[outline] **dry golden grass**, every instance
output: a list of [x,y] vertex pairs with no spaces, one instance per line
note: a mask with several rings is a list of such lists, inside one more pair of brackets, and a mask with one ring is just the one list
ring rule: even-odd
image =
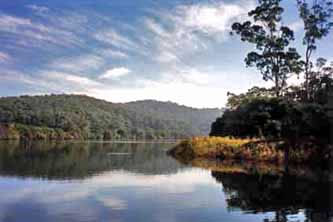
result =
[[268,145],[264,143],[254,143],[259,140],[251,139],[238,139],[227,137],[196,137],[183,141],[177,145],[174,149],[169,152],[173,156],[189,160],[199,157],[211,158],[232,159],[257,160],[270,161],[282,161],[284,156],[282,151]]
[[231,152],[236,152],[244,145],[250,142],[254,142],[256,140],[244,139],[236,139],[228,137],[195,137],[190,139],[182,141],[178,146],[185,147],[193,149],[194,152],[196,156],[203,156],[208,154],[212,154],[218,152],[222,150],[227,151],[227,150]]
[[[171,155],[185,163],[191,161],[196,158],[204,158],[226,160],[246,160],[258,162],[267,162],[282,163],[285,159],[285,149],[286,145],[284,141],[265,141],[253,139],[238,139],[227,137],[196,137],[182,141],[174,148],[168,152]],[[320,149],[313,147],[315,145],[308,145],[305,143],[304,147],[300,147],[290,148],[288,160],[290,162],[299,163],[327,160],[326,156],[322,155]],[[333,153],[333,151],[329,152]]]

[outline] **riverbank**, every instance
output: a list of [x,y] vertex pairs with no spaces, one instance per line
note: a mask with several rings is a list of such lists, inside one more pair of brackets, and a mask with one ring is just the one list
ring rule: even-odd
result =
[[[251,139],[235,139],[227,137],[196,137],[182,141],[172,149],[168,151],[168,154],[178,159],[188,161],[198,158],[203,158],[225,160],[243,160],[261,162],[271,162],[282,163],[285,161],[286,157],[285,149],[287,146],[286,142],[282,141],[266,141]],[[296,148],[290,148],[288,158],[289,162],[299,163],[325,161],[332,159],[332,149],[327,146],[323,147],[313,141],[307,140],[298,143]]]

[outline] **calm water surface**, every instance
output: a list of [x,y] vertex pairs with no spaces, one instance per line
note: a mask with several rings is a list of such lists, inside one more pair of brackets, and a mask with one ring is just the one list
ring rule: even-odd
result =
[[[240,221],[248,222],[255,221],[269,222],[286,221],[332,221],[331,186],[328,173],[301,171],[303,176],[266,173],[264,170],[245,173],[241,170],[228,170],[230,166],[201,163],[185,165],[169,157],[164,152],[174,144],[137,144],[85,142],[19,144],[15,142],[0,142],[0,222],[73,221],[101,221],[130,222],[143,221],[179,222]],[[197,167],[203,166],[212,170]]]

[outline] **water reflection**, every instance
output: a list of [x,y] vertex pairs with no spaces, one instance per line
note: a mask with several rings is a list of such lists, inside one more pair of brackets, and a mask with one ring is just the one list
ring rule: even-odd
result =
[[287,174],[282,166],[264,164],[225,162],[197,159],[190,162],[181,163],[167,156],[165,152],[173,144],[123,144],[101,143],[43,143],[23,144],[8,142],[1,142],[0,150],[0,222],[21,221],[30,222],[39,221],[159,221],[165,222],[184,221],[219,221],[270,222],[305,221],[309,222],[332,221],[331,171],[303,166],[291,166]]
[[297,165],[291,165],[287,171],[284,166],[264,163],[221,161],[216,161],[201,159],[194,159],[186,164],[211,170],[211,174],[222,186],[225,199],[227,203],[227,208],[231,211],[239,211],[254,214],[269,212],[273,212],[275,216],[271,219],[265,219],[264,222],[281,222],[292,221],[293,217],[299,220],[299,216],[295,216],[303,213],[307,222],[328,221],[333,221],[333,207],[332,203],[333,199],[332,186],[333,188],[332,171],[328,168],[321,168]]
[[165,150],[170,148],[170,144],[154,143],[139,144],[133,143],[120,143],[82,142],[44,142],[22,143],[15,141],[9,142],[0,142],[0,174],[10,176],[34,177],[52,179],[82,179],[105,171],[121,169],[144,174],[163,174],[176,172],[181,166],[181,164],[165,155]]

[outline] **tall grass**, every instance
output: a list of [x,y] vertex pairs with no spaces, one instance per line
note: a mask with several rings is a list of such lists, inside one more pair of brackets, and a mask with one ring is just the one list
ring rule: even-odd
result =
[[257,143],[258,141],[254,139],[238,139],[227,137],[195,137],[190,139],[182,141],[173,149],[169,153],[177,158],[188,159],[188,160],[199,157],[226,159],[260,160],[265,161],[276,161],[281,162],[284,158],[284,152],[276,147],[270,145],[266,143]]

